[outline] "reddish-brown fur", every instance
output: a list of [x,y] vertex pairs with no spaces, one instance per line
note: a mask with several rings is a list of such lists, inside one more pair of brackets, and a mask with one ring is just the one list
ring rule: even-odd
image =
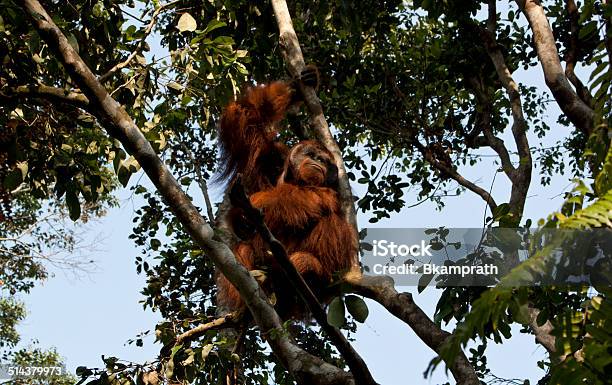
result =
[[[275,142],[277,131],[275,126],[283,117],[293,98],[291,87],[287,83],[276,82],[247,90],[244,96],[227,107],[222,117],[219,137],[222,150],[223,176],[231,180],[238,173],[242,174],[245,189],[250,195],[252,205],[262,210],[265,222],[273,233],[284,245],[291,261],[315,291],[321,296],[324,288],[329,284],[334,273],[349,269],[356,254],[354,234],[351,227],[344,219],[335,189],[337,176],[332,154],[316,141],[302,141],[290,149],[283,144]],[[296,302],[293,292],[261,238],[253,233],[248,239],[244,239],[233,248],[237,259],[250,270],[265,269],[268,273],[265,289],[274,292],[277,298],[277,307],[282,316],[304,314],[295,308]],[[240,309],[243,303],[237,291],[223,275],[218,277],[218,299],[220,304],[231,310]]]
[[274,82],[267,85],[248,89],[244,96],[227,106],[221,118],[219,136],[219,143],[221,147],[221,178],[231,181],[237,173],[242,173],[242,178],[248,193],[259,191],[274,186],[277,176],[273,173],[279,173],[283,165],[288,149],[286,145],[274,141],[278,133],[275,124],[283,118],[285,112],[291,101],[291,88],[283,82]]

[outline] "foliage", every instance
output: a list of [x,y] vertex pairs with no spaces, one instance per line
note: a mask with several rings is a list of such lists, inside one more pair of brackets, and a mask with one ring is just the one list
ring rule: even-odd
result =
[[[605,384],[605,370],[609,370],[612,365],[608,354],[602,354],[612,342],[611,334],[605,327],[609,321],[605,312],[609,311],[609,288],[595,285],[594,289],[599,291],[600,295],[589,295],[588,287],[573,293],[565,288],[549,287],[543,289],[521,286],[547,270],[546,266],[554,256],[553,252],[572,234],[567,232],[559,232],[537,252],[506,275],[495,288],[482,292],[471,305],[471,310],[466,316],[456,317],[463,321],[456,329],[439,358],[432,361],[429,371],[442,361],[452,362],[456,357],[460,348],[475,337],[492,338],[498,343],[502,341],[502,337],[510,338],[509,325],[514,321],[528,326],[531,322],[528,307],[533,307],[535,302],[540,310],[535,321],[540,326],[552,321],[556,331],[556,355],[553,359],[561,357],[562,363],[558,366],[551,366],[551,384],[572,383],[582,378],[594,384]],[[576,209],[568,218],[562,213],[552,214],[542,228],[557,227],[561,229],[612,229],[612,191],[608,191],[584,209]],[[579,199],[570,193],[567,202],[581,202],[586,194],[594,195],[580,182],[575,191],[579,192]],[[601,173],[609,169],[609,165],[605,164]],[[438,305],[438,311],[443,302],[442,297]],[[611,159],[608,155],[607,162]]]
[[[486,5],[479,1],[413,1],[291,2],[293,21],[307,61],[316,63],[323,75],[319,95],[340,146],[358,197],[357,206],[373,223],[407,209],[409,200],[434,201],[442,210],[448,197],[469,189],[451,174],[481,166],[491,147],[482,143],[483,127],[499,138],[510,138],[513,119],[512,102],[478,33],[486,26]],[[79,90],[12,0],[3,0],[0,9],[0,128],[0,197],[3,201],[0,233],[17,241],[0,254],[0,278],[11,293],[27,290],[46,274],[43,264],[24,256],[59,247],[70,249],[71,233],[52,233],[43,220],[46,212],[81,220],[100,214],[114,203],[112,193],[118,185],[129,186],[144,203],[136,212],[131,238],[141,250],[135,261],[137,272],[146,276],[147,284],[143,291],[143,306],[159,311],[164,319],[155,329],[157,340],[171,351],[158,367],[168,378],[206,384],[222,378],[238,360],[248,384],[293,383],[254,329],[245,330],[242,351],[234,351],[235,334],[211,330],[194,341],[172,347],[177,335],[214,318],[220,312],[215,303],[214,268],[203,250],[197,248],[156,193],[131,177],[140,167],[115,140],[109,140],[90,111],[73,101],[60,102],[34,94],[18,95],[18,87],[52,86],[66,97]],[[214,175],[216,126],[222,108],[241,88],[253,83],[284,77],[284,65],[279,50],[276,22],[269,2],[236,0],[197,2],[186,1],[78,0],[64,3],[42,1],[81,56],[130,115],[194,200],[205,201],[224,186],[207,184]],[[549,184],[553,176],[568,173],[583,180],[561,211],[540,225],[560,227],[609,226],[612,159],[607,128],[610,124],[610,65],[602,32],[610,15],[610,4],[589,0],[579,3],[579,35],[574,35],[564,1],[543,1],[561,56],[566,58],[577,37],[577,64],[594,69],[588,82],[597,130],[589,136],[574,127],[562,113],[557,122],[569,128],[569,137],[550,146],[539,146],[551,136],[550,121],[544,118],[550,102],[548,93],[532,84],[517,85],[532,153],[543,185]],[[567,365],[573,374],[597,377],[606,364],[595,360],[605,345],[608,295],[549,289],[478,288],[450,288],[442,292],[434,318],[438,324],[454,319],[461,323],[443,357],[449,361],[469,339],[484,338],[483,346],[472,352],[480,374],[488,373],[483,358],[488,336],[499,342],[510,337],[511,324],[526,324],[525,311],[529,305],[540,309],[538,323],[552,322],[565,331],[567,315],[589,314],[579,331],[585,359]],[[510,73],[539,66],[531,30],[515,4],[498,11],[494,38]],[[83,368],[78,374],[83,380],[95,375],[99,384],[141,380],[156,367],[128,363],[108,356],[99,372]],[[332,346],[315,326],[287,323],[286,328],[306,350],[344,367]],[[357,324],[345,318],[346,309],[358,323],[367,318],[367,308],[359,297],[346,295],[333,301],[328,311],[330,322],[353,332]],[[519,216],[509,219],[509,211],[523,212],[502,200],[486,223],[531,226]],[[508,280],[538,266],[547,253],[543,252],[511,272]],[[286,123],[302,127],[293,132],[308,131],[307,116],[299,114]],[[527,163],[509,146],[512,165]],[[505,171],[498,158],[491,174]],[[550,361],[552,378],[564,378],[557,370]],[[12,306],[12,320],[19,320],[18,307]],[[25,241],[20,236],[34,225]]]
[[[56,105],[38,98],[23,104],[20,98],[6,96],[19,87],[23,90],[45,83],[67,90],[73,86],[71,80],[65,77],[62,66],[53,58],[48,48],[30,27],[20,9],[11,2],[2,1],[0,12],[0,157],[0,299],[2,310],[2,332],[0,336],[0,346],[13,348],[19,339],[14,327],[26,315],[22,304],[7,297],[27,293],[39,282],[47,278],[49,265],[69,269],[81,269],[91,262],[78,259],[74,250],[87,246],[80,243],[77,232],[65,219],[84,222],[105,214],[106,209],[116,204],[111,192],[117,185],[115,173],[107,166],[118,150],[117,145],[99,130],[92,116],[68,104]],[[63,26],[76,26],[80,13],[64,8],[60,11],[65,18]],[[94,26],[82,25],[86,29]]]
[[588,318],[588,324],[584,327],[584,331],[581,349],[568,356],[560,366],[553,369],[550,381],[552,383],[574,383],[578,381],[582,381],[592,384],[606,384],[609,380],[609,374],[612,367],[612,360],[609,353],[612,343],[611,327],[610,323],[612,319],[612,303],[611,298],[612,294],[609,289],[603,290],[602,295],[595,296],[585,304],[584,312],[575,317],[567,322],[567,326],[576,325]]
[[0,297],[0,348],[13,347],[19,342],[19,335],[16,330],[16,325],[25,318],[26,314],[23,304],[12,299],[3,297]]
[[36,375],[23,378],[18,378],[8,383],[12,385],[71,385],[75,384],[77,380],[74,376],[67,373],[61,356],[53,349],[49,350],[43,350],[34,346],[32,347],[18,350],[13,355],[9,365],[25,367],[55,368],[52,375]]

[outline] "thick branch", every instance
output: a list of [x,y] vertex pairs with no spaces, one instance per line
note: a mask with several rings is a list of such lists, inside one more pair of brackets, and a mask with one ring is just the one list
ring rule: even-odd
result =
[[0,93],[0,101],[21,100],[32,98],[43,99],[53,103],[64,103],[72,105],[79,108],[86,109],[89,105],[89,101],[87,97],[81,93],[44,85],[33,85],[29,86],[25,85],[24,86],[10,87],[4,88]]
[[233,206],[242,208],[247,218],[255,224],[257,231],[269,246],[271,252],[286,276],[323,330],[329,337],[347,363],[354,377],[357,384],[376,384],[366,364],[340,331],[328,323],[325,310],[315,295],[290,260],[282,243],[274,237],[265,223],[263,215],[260,211],[252,206],[245,192],[240,179],[237,179],[231,189],[230,196]]
[[135,157],[193,240],[208,254],[218,268],[238,290],[270,346],[281,362],[301,384],[351,384],[355,382],[351,375],[307,353],[292,343],[284,332],[280,319],[274,309],[266,299],[258,284],[242,264],[237,262],[231,250],[223,243],[214,238],[214,233],[164,164],[157,155],[150,144],[121,105],[113,99],[71,46],[66,38],[37,0],[17,0],[28,14],[34,27],[49,46],[54,51],[68,73],[88,98],[91,106],[111,136],[119,140],[125,147],[127,151]]
[[[339,192],[343,210],[347,220],[352,224],[355,232],[357,232],[356,214],[352,192],[340,150],[330,130],[324,115],[322,107],[314,89],[300,83],[301,92],[304,98],[304,102],[311,115],[311,124],[317,137],[334,156],[335,162],[338,168],[339,186]],[[303,71],[305,64],[297,36],[294,30],[290,14],[285,0],[272,0],[272,4],[279,29],[279,41],[282,53],[290,73],[297,78]],[[352,261],[355,269],[359,268],[357,257]]]
[[519,7],[525,15],[530,25],[533,35],[534,42],[543,71],[546,83],[562,111],[577,128],[586,134],[590,134],[593,130],[594,118],[594,111],[579,98],[569,82],[561,65],[554,36],[540,1],[536,0],[516,0]]
[[[383,306],[392,314],[410,326],[419,337],[423,341],[434,351],[439,354],[443,345],[451,335],[436,325],[418,306],[414,301],[410,293],[397,293],[392,278],[385,276],[361,276],[347,281],[351,286],[352,291],[374,300]],[[480,382],[476,373],[464,354],[460,353],[456,358],[450,369],[458,385],[479,385]]]
[[149,36],[153,29],[155,25],[157,17],[164,9],[178,2],[178,0],[162,5],[158,6],[155,10],[148,25],[147,26],[142,37],[138,43],[137,43],[136,47],[125,60],[117,64],[99,78],[99,80],[101,83],[105,81],[113,75],[113,74],[129,65],[134,58],[141,52],[146,42],[147,37]]
[[[525,119],[518,85],[514,80],[502,52],[497,44],[495,34],[497,16],[495,10],[495,0],[489,0],[489,17],[486,29],[481,29],[481,37],[496,70],[499,79],[506,90],[510,101],[513,120],[512,131],[520,159],[517,169],[509,175],[512,182],[512,188],[510,200],[510,211],[517,219],[521,219],[531,179],[532,169],[532,161],[531,152],[526,134],[527,124]],[[507,150],[503,153],[502,149],[497,150],[496,147],[503,146],[503,142],[495,137],[489,132],[491,147],[498,152],[502,151],[503,157],[507,156]]]
[[[511,172],[506,172],[512,183],[510,203],[510,212],[515,215],[517,220],[521,219],[531,179],[532,167],[532,158],[526,134],[527,125],[524,117],[519,89],[506,63],[502,52],[496,42],[495,33],[497,27],[496,0],[489,0],[489,8],[487,24],[487,29],[480,29],[480,35],[496,70],[498,76],[507,93],[510,100],[513,119],[512,131],[520,158],[519,166]],[[550,353],[551,345],[554,350],[554,343],[555,337],[550,334],[552,327],[549,322],[548,325],[538,326],[535,320],[530,325],[536,336],[536,340],[542,344]],[[503,162],[508,162],[508,153],[501,139],[495,137],[490,129],[484,131],[486,138],[490,145],[499,155],[502,160],[502,167],[506,170]],[[481,90],[477,97],[486,103],[490,103],[491,97]],[[473,87],[478,91],[478,87]]]

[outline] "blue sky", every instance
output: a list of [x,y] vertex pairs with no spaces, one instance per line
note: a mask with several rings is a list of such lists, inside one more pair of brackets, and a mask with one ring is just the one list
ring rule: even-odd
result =
[[[152,338],[145,339],[144,347],[126,346],[126,341],[142,331],[153,329],[160,316],[142,308],[140,291],[144,285],[144,277],[136,275],[134,258],[140,252],[128,238],[132,225],[133,209],[139,207],[141,202],[131,200],[129,191],[124,190],[119,193],[121,205],[99,221],[89,226],[85,234],[86,241],[102,240],[88,257],[95,259],[98,271],[78,278],[66,271],[53,271],[56,275],[34,289],[30,295],[22,296],[28,309],[28,318],[18,327],[25,345],[36,338],[42,347],[55,347],[64,356],[71,372],[79,365],[101,367],[100,355],[115,356],[131,361],[142,362],[154,359],[159,351]],[[433,378],[424,380],[422,374],[435,354],[419,340],[409,327],[389,314],[376,303],[369,301],[370,316],[364,325],[360,325],[356,338],[355,347],[369,365],[376,380],[383,384],[417,384],[455,382],[439,368]],[[461,196],[447,198],[445,210],[438,212],[430,202],[408,209],[376,225],[380,227],[478,227],[482,225],[485,203],[475,195],[467,192]],[[489,344],[488,355],[490,367],[498,377],[538,379],[543,374],[535,363],[545,357],[544,350],[533,343],[533,336],[520,335],[515,327],[512,339],[501,345]],[[535,221],[558,209],[562,201],[561,192],[572,187],[568,177],[556,177],[550,186],[542,187],[539,182],[539,170],[535,169],[524,217]],[[489,158],[477,167],[459,169],[467,178],[492,191],[498,203],[508,201],[510,188],[505,176],[499,173],[492,184],[496,168]],[[568,135],[568,130],[555,124],[559,111],[555,103],[548,103],[547,122],[553,129],[542,145],[549,145]],[[428,288],[421,294],[417,294],[415,287],[401,288],[414,294],[415,300],[430,316],[432,314],[439,294],[434,288]],[[535,68],[515,74],[516,79],[527,84],[533,84],[546,91],[540,69]],[[153,54],[160,57],[163,53],[153,40]],[[415,202],[415,193],[408,191],[406,195],[410,204]],[[360,215],[359,221],[364,227],[367,223],[367,217]],[[194,190],[195,201],[202,204],[199,194]],[[533,147],[539,142],[532,135],[530,139]],[[512,148],[512,137],[503,137]]]
[[[90,257],[96,260],[97,272],[79,277],[63,271],[56,271],[53,277],[24,297],[29,312],[28,317],[19,327],[24,342],[37,338],[43,347],[56,347],[65,358],[69,369],[73,371],[79,365],[101,367],[100,355],[115,356],[134,362],[142,362],[154,359],[159,351],[152,338],[145,339],[145,346],[141,348],[125,343],[139,333],[153,328],[160,317],[149,310],[144,312],[139,302],[143,297],[138,293],[144,285],[143,277],[136,274],[134,258],[140,252],[128,238],[132,226],[133,210],[141,205],[132,199],[128,190],[120,192],[121,205],[99,221],[89,226],[86,238],[102,240]],[[435,384],[453,380],[446,376],[443,369],[438,369],[432,379],[424,380],[422,374],[435,354],[419,340],[409,327],[389,314],[375,302],[369,300],[370,316],[355,335],[355,347],[370,366],[374,376],[381,384],[426,383]],[[461,196],[448,198],[446,208],[440,213],[429,202],[406,210],[379,224],[380,227],[477,227],[481,225],[485,206],[483,201],[474,194],[466,193]],[[498,377],[538,379],[543,374],[535,363],[545,357],[544,350],[533,343],[533,337],[519,334],[515,327],[513,338],[502,345],[491,343],[488,352],[489,364]],[[538,219],[559,208],[561,201],[559,192],[571,185],[566,178],[556,178],[550,187],[542,188],[536,175],[526,209],[526,218]],[[400,288],[412,293],[416,301],[429,315],[433,314],[439,293],[431,286],[419,295],[414,287]],[[496,166],[484,166],[464,170],[465,177],[480,181],[481,186],[490,186]],[[502,203],[508,196],[508,186],[503,175],[498,175],[492,189],[494,196]],[[366,225],[368,218],[360,215],[359,220],[362,226]],[[196,190],[192,190],[197,202],[202,203]]]

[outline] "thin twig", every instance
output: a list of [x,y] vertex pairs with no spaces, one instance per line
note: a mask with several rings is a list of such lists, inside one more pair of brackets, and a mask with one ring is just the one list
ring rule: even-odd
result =
[[234,319],[236,315],[233,312],[222,317],[216,319],[212,321],[196,326],[196,327],[185,332],[176,337],[175,345],[179,345],[195,339],[207,332],[207,331],[212,330],[229,327],[234,327]]
[[205,201],[206,208],[208,217],[208,221],[211,225],[214,221],[214,216],[212,204],[209,196],[207,183],[201,172],[201,162],[195,159],[192,152],[187,145],[183,144],[182,147],[183,149],[190,159],[192,164],[194,165],[194,169],[196,173],[197,181]]
[[145,30],[143,36],[138,43],[136,47],[124,61],[117,64],[104,74],[98,78],[101,83],[105,81],[109,78],[116,72],[124,68],[129,65],[132,60],[140,53],[146,42],[147,37],[149,36],[153,29],[155,25],[157,17],[164,9],[175,4],[180,1],[176,0],[162,5],[155,9],[150,21]]

